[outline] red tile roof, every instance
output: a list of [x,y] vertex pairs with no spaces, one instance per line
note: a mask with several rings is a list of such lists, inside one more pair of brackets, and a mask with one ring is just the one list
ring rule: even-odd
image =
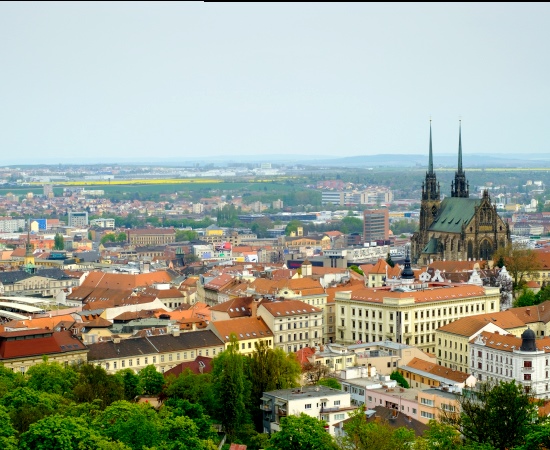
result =
[[[4,359],[11,359],[29,357],[39,355],[47,355],[86,350],[84,344],[73,336],[69,331],[52,332],[51,330],[41,329],[12,332],[6,332],[0,333],[0,361]],[[13,339],[22,336],[30,337],[26,339]]]

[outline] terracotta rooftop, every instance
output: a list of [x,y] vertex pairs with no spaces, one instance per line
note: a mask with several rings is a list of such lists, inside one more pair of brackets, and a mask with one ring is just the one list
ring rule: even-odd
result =
[[415,357],[405,366],[407,367],[427,372],[433,375],[441,377],[460,383],[464,383],[470,375],[464,372],[459,371],[426,361],[419,358]]
[[212,365],[211,364],[212,358],[207,357],[203,356],[197,356],[194,361],[184,362],[163,373],[165,378],[171,375],[179,376],[183,372],[188,369],[193,373],[197,374],[204,373],[210,373],[212,369]]
[[266,338],[273,336],[272,332],[262,318],[258,317],[248,317],[244,318],[238,318],[227,320],[211,322],[210,327],[216,330],[218,334],[222,339],[226,343],[230,341],[230,334],[235,333],[239,341],[246,340],[252,340]]
[[137,287],[144,287],[152,285],[156,283],[167,283],[171,281],[170,275],[165,271],[158,271],[149,273],[137,274],[109,273],[99,272],[91,272],[84,281],[81,287],[105,288],[116,289],[133,289]]
[[402,292],[396,290],[392,291],[386,288],[365,288],[364,289],[352,291],[351,299],[356,300],[377,303],[383,303],[383,298],[414,298],[416,303],[447,301],[455,299],[461,299],[471,297],[477,297],[484,296],[485,292],[484,288],[474,285],[447,285],[450,287],[442,287],[436,286],[427,288],[423,290],[409,291]]
[[322,309],[307,304],[299,300],[285,300],[283,301],[278,301],[266,303],[262,303],[261,308],[265,308],[271,315],[275,317],[292,316],[298,315],[319,313],[322,312]]
[[[0,361],[3,359],[10,359],[27,357],[41,355],[49,355],[59,353],[65,353],[77,351],[85,351],[86,347],[81,341],[72,336],[71,332],[67,331],[54,332],[50,330],[43,329],[12,332],[4,332],[0,333]],[[14,339],[25,335],[27,339]]]
[[525,323],[509,310],[494,313],[478,314],[461,318],[439,328],[438,331],[444,332],[461,336],[468,337],[472,336],[489,323],[493,323],[503,329],[507,330],[524,327]]

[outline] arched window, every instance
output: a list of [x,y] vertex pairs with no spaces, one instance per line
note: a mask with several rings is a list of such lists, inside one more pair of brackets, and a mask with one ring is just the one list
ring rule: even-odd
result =
[[486,260],[492,259],[491,258],[493,253],[493,249],[491,243],[486,239],[481,242],[480,249],[480,258]]
[[473,245],[472,241],[469,241],[467,245],[467,258],[469,259],[473,259]]

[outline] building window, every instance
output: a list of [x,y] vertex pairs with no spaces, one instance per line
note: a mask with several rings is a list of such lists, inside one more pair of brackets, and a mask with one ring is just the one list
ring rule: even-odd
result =
[[434,419],[434,414],[423,411],[421,411],[421,417],[429,419]]
[[312,404],[305,404],[304,410],[305,409],[310,409],[312,408]]

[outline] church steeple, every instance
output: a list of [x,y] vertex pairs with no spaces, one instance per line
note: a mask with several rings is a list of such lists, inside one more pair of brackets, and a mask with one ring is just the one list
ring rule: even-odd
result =
[[432,201],[433,200],[440,200],[440,187],[437,181],[435,173],[433,169],[433,159],[432,138],[432,134],[431,119],[430,121],[430,126],[429,149],[429,161],[428,170],[426,174],[425,180],[422,186],[422,200]]
[[455,173],[455,178],[451,185],[451,197],[456,197],[469,198],[469,184],[466,179],[465,174],[463,170],[462,159],[461,127],[461,121],[459,121],[459,139],[458,162],[458,169]]
[[24,263],[25,269],[26,270],[30,272],[33,271],[34,267],[34,262],[33,248],[30,242],[30,235],[31,221],[28,217],[27,234],[26,251],[24,259]]

